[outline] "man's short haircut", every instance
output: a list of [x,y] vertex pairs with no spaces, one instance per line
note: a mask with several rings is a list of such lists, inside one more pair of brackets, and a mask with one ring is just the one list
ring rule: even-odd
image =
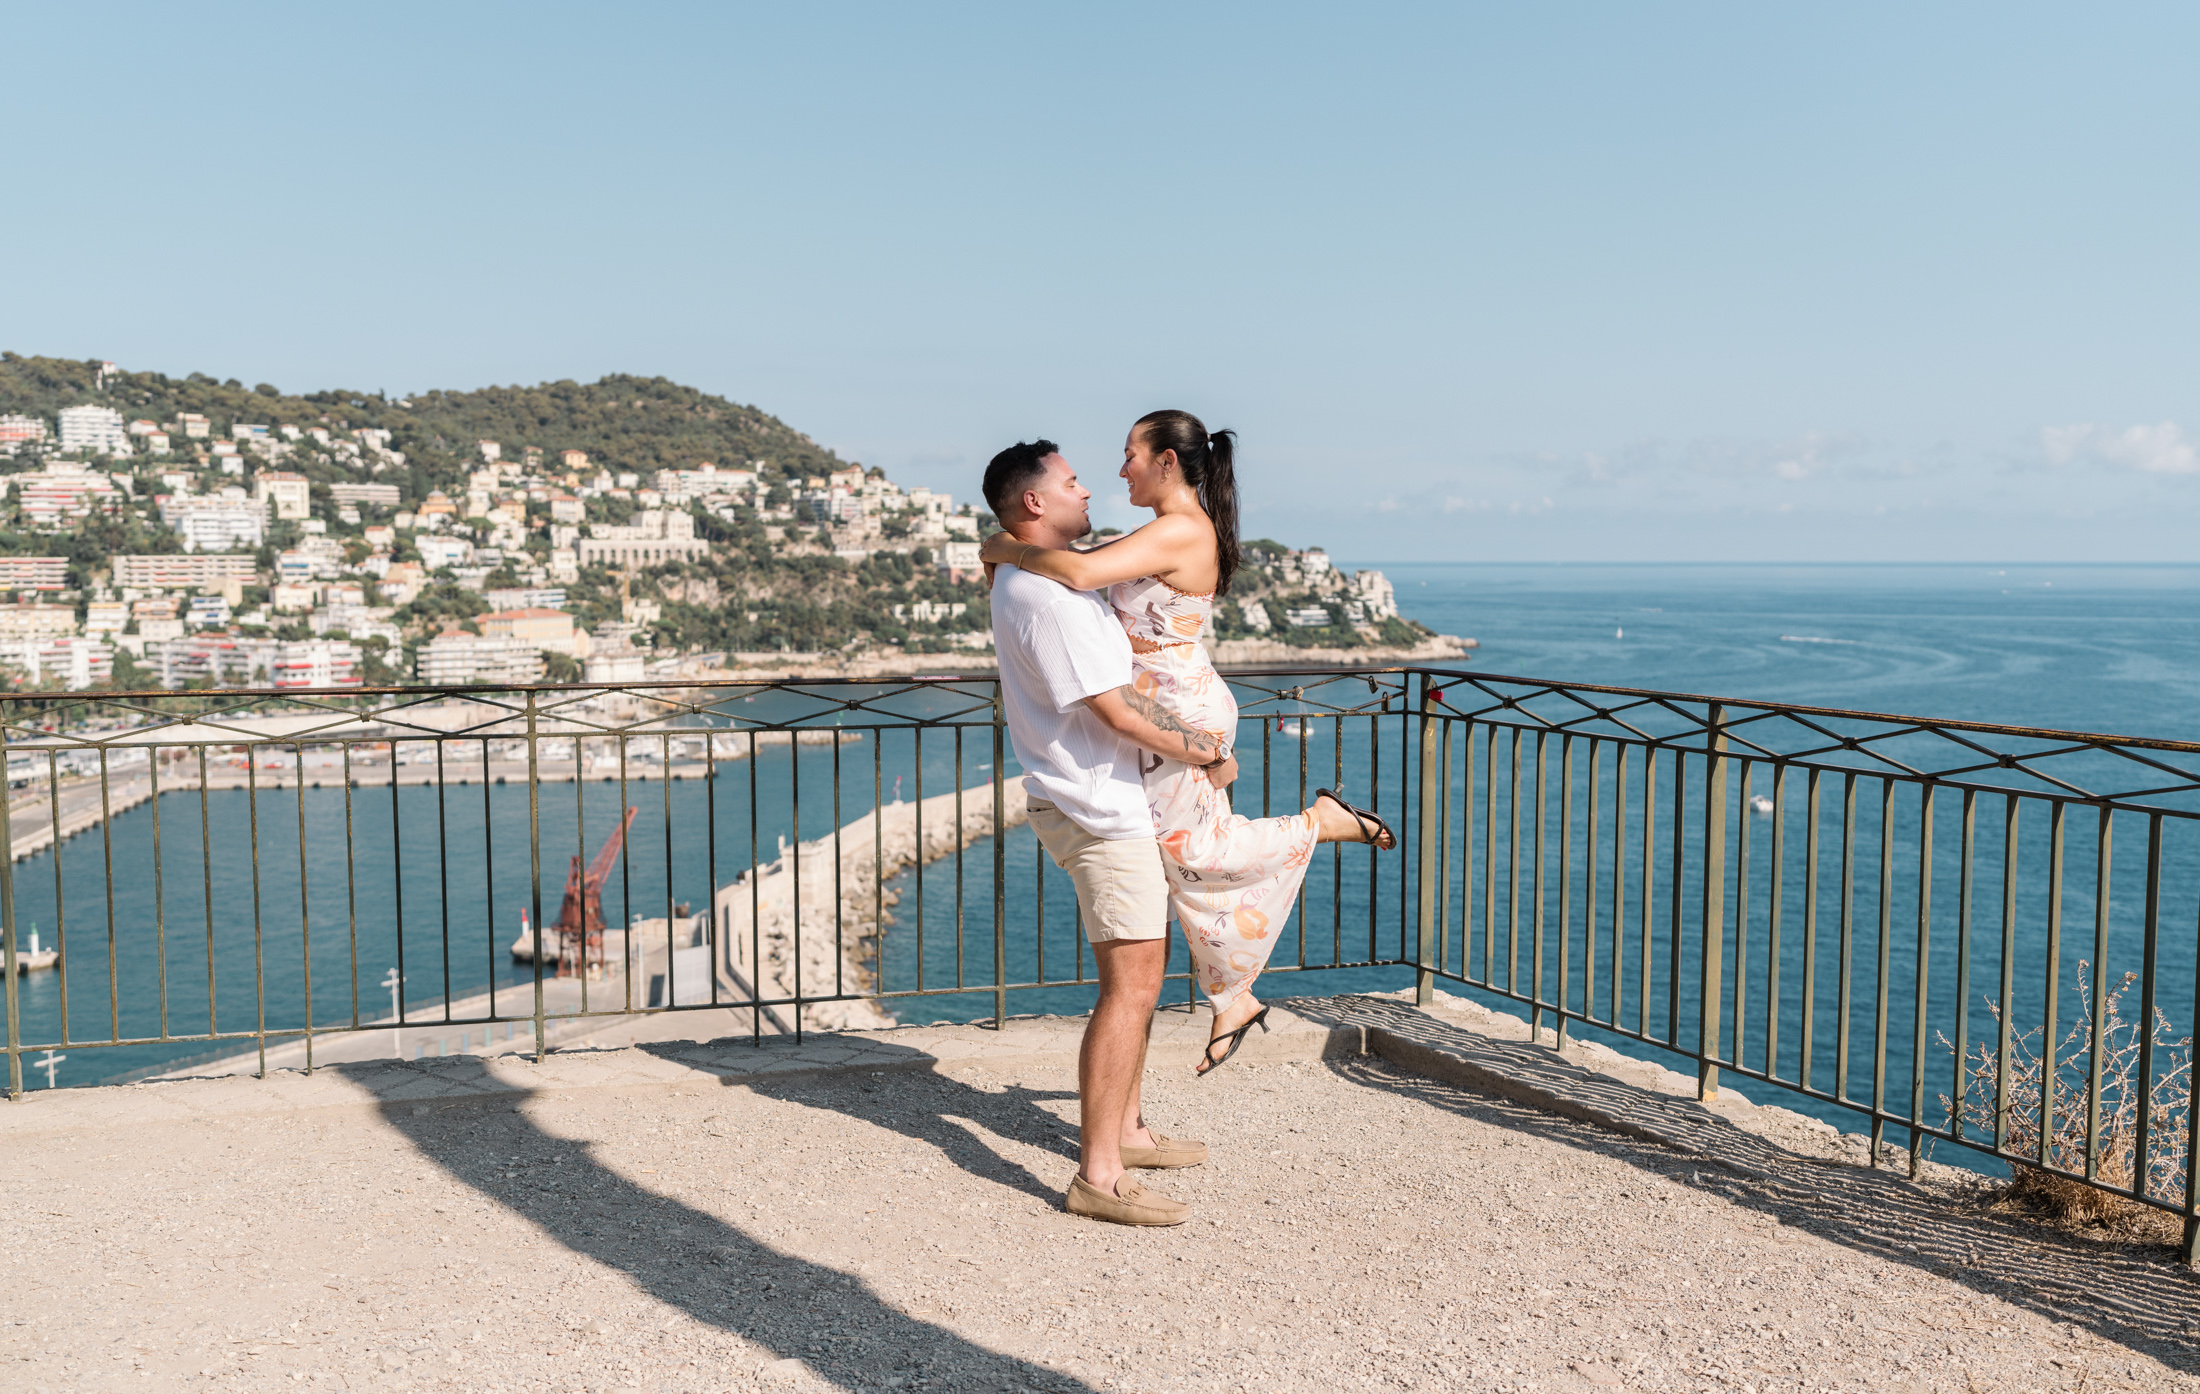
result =
[[989,507],[997,518],[1005,522],[1009,515],[1006,505],[1019,499],[1032,483],[1046,473],[1045,459],[1060,452],[1057,444],[1049,440],[1041,439],[1028,443],[1019,443],[998,453],[990,462],[983,476],[982,491]]

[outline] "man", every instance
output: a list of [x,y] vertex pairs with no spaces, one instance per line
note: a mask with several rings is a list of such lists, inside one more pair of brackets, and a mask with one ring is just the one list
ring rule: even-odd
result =
[[[1204,1162],[1206,1146],[1150,1132],[1141,1117],[1140,1098],[1146,1048],[1168,954],[1168,884],[1138,768],[1139,748],[1190,763],[1213,764],[1221,754],[1213,737],[1190,729],[1133,688],[1130,642],[1103,598],[1004,564],[994,578],[991,605],[1006,723],[1025,776],[1030,821],[1051,858],[1071,875],[1098,970],[1101,991],[1080,1050],[1081,1164],[1065,1199],[1070,1212],[1124,1224],[1170,1225],[1189,1219],[1189,1206],[1146,1190],[1125,1167],[1172,1168]],[[1060,549],[1087,534],[1089,496],[1053,442],[1042,440],[1005,449],[988,464],[982,490],[1004,529],[1022,541]],[[1235,780],[1234,761],[1214,766],[1219,784]]]

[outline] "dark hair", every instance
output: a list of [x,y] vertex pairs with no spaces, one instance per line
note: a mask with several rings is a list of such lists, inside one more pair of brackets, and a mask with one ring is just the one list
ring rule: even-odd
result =
[[1009,516],[1006,504],[1011,500],[1019,499],[1034,479],[1045,473],[1045,458],[1060,453],[1057,444],[1044,438],[1028,443],[1021,442],[998,453],[989,463],[983,477],[982,492],[990,509],[1005,525]]
[[1216,532],[1218,570],[1217,595],[1226,593],[1241,559],[1238,519],[1239,508],[1234,473],[1235,431],[1208,432],[1199,419],[1182,410],[1162,410],[1147,414],[1135,423],[1134,432],[1143,431],[1147,445],[1154,454],[1173,449],[1186,482],[1192,485]]

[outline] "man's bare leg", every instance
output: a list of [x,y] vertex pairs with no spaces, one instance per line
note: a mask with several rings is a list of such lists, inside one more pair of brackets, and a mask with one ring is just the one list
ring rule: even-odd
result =
[[1123,1112],[1119,1136],[1122,1146],[1152,1147],[1156,1144],[1142,1117],[1142,1099],[1144,1067],[1150,1041],[1153,1017],[1149,1012],[1145,1030],[1139,1037],[1137,1062],[1132,1078],[1131,1090]]
[[1101,991],[1081,1044],[1079,1062],[1081,1175],[1088,1185],[1111,1196],[1124,1170],[1121,1157],[1126,1121],[1136,1128],[1144,1059],[1167,956],[1168,941],[1165,937],[1148,940],[1111,940],[1094,945]]

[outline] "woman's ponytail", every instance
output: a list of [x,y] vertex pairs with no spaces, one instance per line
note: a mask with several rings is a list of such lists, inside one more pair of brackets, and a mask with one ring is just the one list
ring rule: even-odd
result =
[[1156,454],[1173,449],[1187,482],[1193,486],[1216,532],[1218,575],[1216,595],[1226,593],[1241,560],[1238,495],[1234,475],[1235,432],[1227,429],[1211,433],[1191,413],[1166,409],[1141,417],[1134,428],[1144,432],[1148,448]]

